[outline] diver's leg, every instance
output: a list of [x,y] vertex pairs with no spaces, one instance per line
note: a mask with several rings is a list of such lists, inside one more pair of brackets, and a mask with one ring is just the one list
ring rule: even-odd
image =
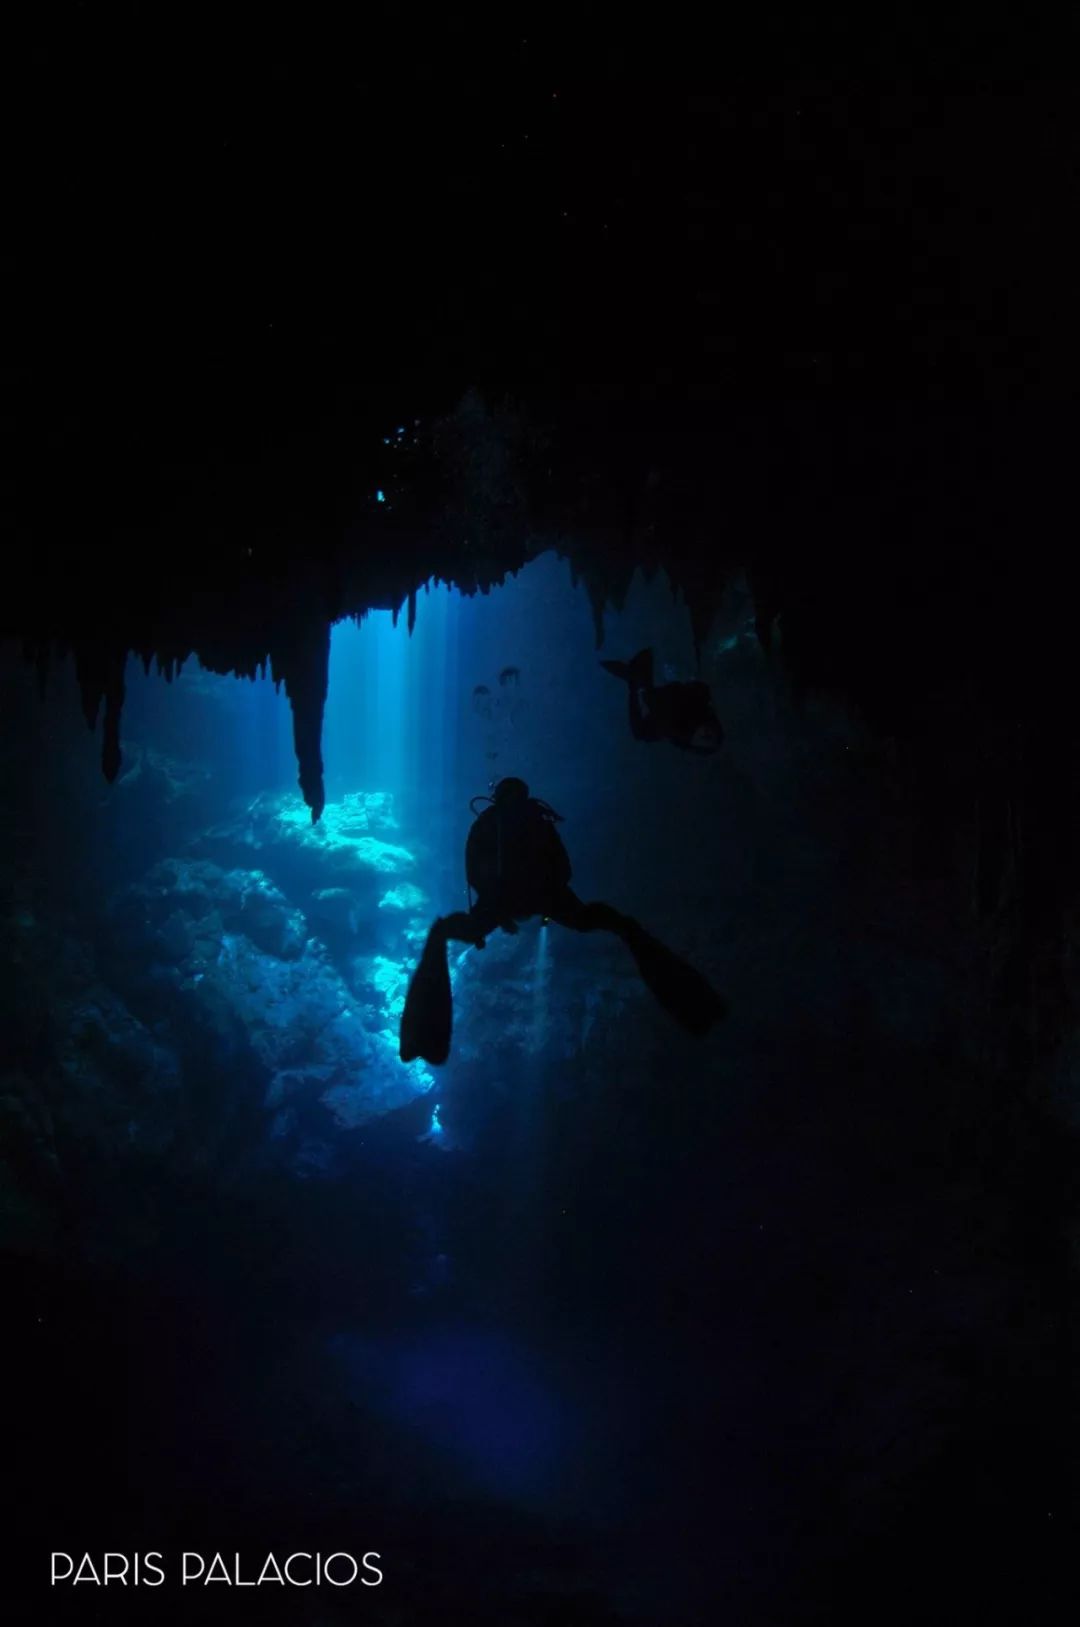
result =
[[444,944],[449,941],[458,941],[476,945],[482,940],[486,934],[480,925],[474,911],[468,912],[456,912],[436,920],[431,929],[431,934],[439,936]]
[[446,946],[452,939],[481,946],[487,933],[498,924],[488,909],[479,905],[469,912],[458,912],[436,920],[429,931],[421,958],[410,981],[402,1014],[398,1052],[404,1063],[420,1058],[435,1066],[445,1062],[449,1056],[452,1032],[452,997]]
[[500,925],[504,924],[497,910],[484,900],[478,900],[468,912],[456,912],[439,919],[433,924],[431,932],[440,935],[444,943],[451,940],[463,942],[482,948],[487,937]]
[[701,974],[655,938],[634,919],[621,913],[602,901],[584,902],[567,887],[547,913],[551,919],[576,931],[608,930],[619,937],[629,948],[642,979],[661,1005],[688,1031],[703,1036],[726,1012],[726,1003]]
[[544,912],[548,918],[570,929],[581,932],[607,930],[624,939],[637,924],[603,901],[584,902],[567,886]]
[[407,1063],[419,1058],[435,1066],[445,1062],[449,1056],[452,1031],[452,999],[446,950],[447,938],[444,921],[437,920],[429,931],[420,960],[410,980],[401,1019],[399,1043],[399,1054],[402,1061]]

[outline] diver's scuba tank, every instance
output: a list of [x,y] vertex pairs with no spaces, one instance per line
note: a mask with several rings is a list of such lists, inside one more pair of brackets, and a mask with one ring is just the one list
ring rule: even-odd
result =
[[[475,880],[470,861],[474,865],[488,856],[482,852],[477,834],[478,830],[486,836],[481,822],[490,814],[494,814],[494,882],[497,886],[503,878],[504,828],[508,816],[519,817],[529,811],[549,828],[562,820],[562,816],[543,800],[532,796],[526,782],[513,776],[490,782],[489,794],[479,794],[470,800],[469,807],[474,816],[474,822],[466,842],[465,860],[468,907],[473,908],[473,892],[482,890]],[[487,804],[487,808],[477,809],[477,803]],[[569,862],[567,858],[566,869],[569,878]],[[560,849],[563,845],[555,838]]]

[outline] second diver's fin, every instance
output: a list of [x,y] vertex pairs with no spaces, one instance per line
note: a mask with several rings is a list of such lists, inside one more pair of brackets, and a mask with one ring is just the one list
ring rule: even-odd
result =
[[698,1036],[706,1035],[727,1013],[727,1002],[696,969],[635,923],[624,939],[632,953],[643,981],[660,1004],[685,1030]]
[[653,680],[653,653],[651,647],[640,651],[628,662],[609,660],[601,661],[600,665],[614,676],[639,688],[650,688]]
[[624,681],[629,682],[631,677],[630,663],[614,660],[603,660],[599,664],[611,674]]
[[419,1058],[433,1065],[445,1063],[450,1053],[452,1030],[452,996],[444,934],[437,923],[429,932],[423,954],[410,982],[401,1019],[399,1054],[402,1061],[407,1063]]

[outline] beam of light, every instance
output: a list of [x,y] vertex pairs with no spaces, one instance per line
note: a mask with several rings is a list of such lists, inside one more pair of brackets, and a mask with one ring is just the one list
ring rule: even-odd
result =
[[[410,633],[407,615],[386,609],[339,623],[332,631],[324,742],[328,804],[324,822],[329,827],[340,812],[364,805],[389,809],[392,822],[387,839],[411,857],[405,869],[380,881],[377,908],[360,902],[360,934],[374,935],[374,961],[362,957],[362,974],[376,991],[377,1039],[397,1070],[398,1033],[408,980],[415,968],[432,918],[459,904],[463,883],[462,845],[468,819],[460,785],[459,694],[460,595],[445,587],[429,586],[417,595],[416,618]],[[425,1093],[435,1081],[421,1064],[411,1064],[416,1091]],[[429,1134],[438,1138],[444,1133],[436,1109]],[[459,962],[455,955],[450,960],[451,982],[456,981]],[[364,897],[362,878],[357,878],[358,901]]]
[[[212,675],[191,662],[170,686],[130,663],[125,769],[114,799],[117,820],[142,817],[146,803],[189,790],[213,803],[211,833],[226,863],[249,875],[244,898],[259,896],[264,867],[281,891],[282,941],[319,950],[302,961],[304,994],[338,1012],[300,1067],[311,1067],[321,1103],[343,1129],[435,1087],[435,1077],[422,1063],[400,1064],[399,1031],[406,991],[433,918],[465,906],[464,846],[470,825],[469,802],[502,775],[519,774],[570,817],[570,850],[604,787],[607,742],[624,738],[608,726],[620,696],[597,671],[591,606],[564,562],[548,554],[494,589],[469,596],[431,581],[409,603],[340,622],[332,631],[324,736],[327,806],[315,828],[298,792],[288,700],[267,673],[251,682]],[[535,1061],[521,1070],[519,1110],[506,1167],[525,1198],[538,1176],[546,1076],[543,1058],[552,1037],[552,936],[541,922],[503,953],[479,957],[463,945],[450,956],[450,974],[464,1004],[476,996],[478,1044],[499,1040],[504,1017],[496,985],[508,975],[516,986],[515,1039]],[[236,966],[239,938],[223,937],[221,974],[255,1022],[252,993],[279,1016],[280,955],[259,942],[255,919],[241,946],[248,972]],[[420,1116],[441,1149],[452,1145],[456,1127],[430,1099]],[[191,987],[209,975],[200,965]]]
[[530,1050],[537,1052],[542,1051],[548,1035],[550,1017],[549,994],[550,954],[550,927],[543,921],[537,930],[532,982],[532,1005],[530,1031]]
[[481,1489],[502,1499],[529,1501],[550,1495],[573,1465],[580,1440],[580,1424],[572,1406],[538,1353],[492,1328],[446,1323],[432,1327],[423,1337],[395,1335],[379,1339],[346,1329],[330,1337],[329,1358],[340,1367],[349,1395],[392,1425],[407,1431],[410,1439],[437,1455],[441,1484],[448,1474],[455,1490]]
[[332,631],[324,742],[329,798],[359,790],[390,792],[401,829],[409,834],[422,825],[425,842],[438,835],[459,752],[459,690],[461,595],[447,587],[430,586],[418,593],[415,626],[410,634],[407,615],[385,610],[371,611],[359,621],[342,621]]
[[168,685],[155,669],[146,672],[140,659],[130,656],[125,670],[124,763],[121,775],[156,768],[159,773],[174,775],[182,765],[204,761],[213,765],[213,791],[223,805],[230,796],[295,790],[297,774],[291,711],[283,687],[278,687],[264,665],[251,679],[211,672],[195,657],[184,662]]

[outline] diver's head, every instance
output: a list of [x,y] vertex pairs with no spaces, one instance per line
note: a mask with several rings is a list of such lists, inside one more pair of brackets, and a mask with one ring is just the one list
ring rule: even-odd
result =
[[502,809],[523,805],[529,798],[529,786],[518,777],[509,776],[500,780],[494,788],[493,800],[496,807]]

